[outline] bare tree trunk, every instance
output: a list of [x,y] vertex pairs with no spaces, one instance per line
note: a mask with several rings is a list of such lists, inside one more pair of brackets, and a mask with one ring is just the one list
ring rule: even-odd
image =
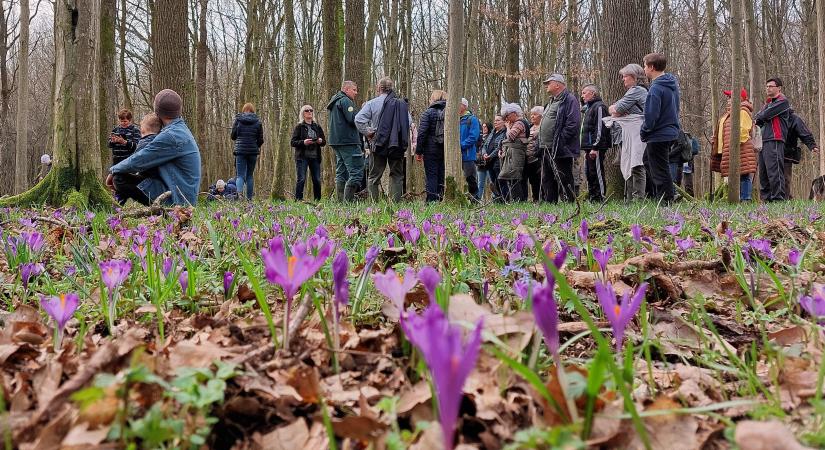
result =
[[[820,106],[818,115],[819,131],[819,138],[818,142],[821,147],[825,141],[825,115],[821,108],[825,103],[825,4],[821,1],[816,1],[817,33],[818,79],[818,102]],[[820,150],[819,161],[819,176],[825,175],[825,154]]]
[[[15,168],[16,162],[15,153],[10,142],[11,134],[9,131],[9,114],[11,94],[11,82],[8,69],[9,33],[9,29],[8,16],[5,12],[6,8],[6,0],[0,0],[0,36],[0,161],[5,169],[4,174],[12,179],[15,179]],[[0,186],[0,193],[4,194],[14,194],[14,183],[2,183]]]
[[[652,43],[650,29],[650,5],[649,0],[604,0],[604,8],[599,26],[601,31],[601,47],[604,51],[605,63],[605,76],[607,81],[602,88],[604,93],[603,97],[612,103],[624,96],[625,90],[618,77],[619,70],[630,62],[641,62],[646,54],[652,50]],[[608,195],[614,199],[623,199],[624,183],[619,164],[605,164],[605,174]],[[610,149],[605,159],[618,161],[618,148]],[[624,39],[628,30],[635,30],[634,39]]]
[[741,1],[745,23],[745,40],[749,73],[749,90],[751,99],[756,99],[760,101],[765,98],[766,94],[765,89],[765,76],[763,64],[757,48],[757,42],[759,38],[756,23],[754,7],[754,3],[749,0]]
[[275,175],[273,179],[271,195],[272,199],[285,199],[288,191],[286,174],[294,169],[290,167],[290,157],[292,150],[290,143],[292,128],[297,116],[297,109],[295,105],[296,50],[296,28],[293,7],[293,0],[283,0],[284,16],[284,38],[285,46],[283,70],[281,80],[282,90],[281,113],[279,123],[280,144],[275,149],[277,155]]
[[365,28],[365,5],[364,0],[346,0],[346,6],[345,25],[344,29],[345,33],[345,45],[346,49],[345,68],[345,77],[349,80],[354,81],[360,90],[355,101],[359,107],[367,98],[369,78],[367,71],[368,62],[365,56],[366,47],[364,42],[365,36],[364,32]]
[[[711,101],[710,110],[711,125],[715,126],[719,119],[719,60],[717,36],[717,26],[714,0],[706,0],[706,15],[709,44],[709,63],[710,97]],[[708,192],[713,192],[715,184],[714,181],[715,173],[708,177]]]
[[578,88],[578,77],[574,67],[575,60],[573,56],[573,47],[575,39],[576,12],[577,0],[567,0],[567,7],[565,25],[564,50],[564,57],[566,62],[565,67],[565,75],[568,82],[568,86],[574,93]]
[[57,206],[68,204],[80,207],[95,205],[112,205],[112,198],[100,182],[101,162],[97,148],[99,141],[99,112],[98,75],[99,68],[101,0],[58,0],[55,4],[55,80],[53,142],[54,163],[52,169],[43,181],[31,190],[17,196],[5,199],[2,204],[7,205],[12,204],[27,205],[45,203]]
[[[195,122],[197,123],[195,136],[200,146],[205,146],[207,137],[206,115],[207,73],[208,42],[207,40],[208,0],[199,0],[198,29],[198,42],[196,54],[195,106],[196,113]],[[206,164],[206,169],[203,178],[209,180],[216,178],[215,173],[212,173],[215,168],[212,164]],[[210,155],[206,161],[215,160]]]
[[[326,101],[339,90],[342,79],[342,64],[341,45],[339,34],[338,18],[341,5],[340,0],[322,0],[322,28],[324,88],[321,98]],[[322,151],[323,181],[323,191],[325,197],[331,197],[335,189],[335,154],[329,146]],[[316,109],[326,118],[326,109],[319,104]]]
[[115,28],[117,12],[117,0],[101,0],[100,31],[100,48],[99,57],[100,61],[99,92],[99,123],[99,143],[98,150],[100,155],[104,176],[111,164],[111,155],[108,145],[109,132],[112,118],[118,109],[118,77],[116,73],[116,43]]
[[468,25],[466,28],[466,44],[464,80],[463,82],[467,95],[464,96],[469,100],[471,109],[478,111],[479,102],[480,88],[478,82],[479,60],[479,38],[480,30],[479,11],[480,7],[478,2],[469,2],[469,16]]
[[460,122],[459,111],[463,90],[464,72],[464,9],[462,0],[450,0],[449,5],[447,86],[448,98],[444,122],[445,186],[445,198],[449,200],[457,200],[461,192],[463,183],[459,182],[463,179],[461,150],[460,143]]
[[16,130],[16,158],[14,182],[15,193],[20,193],[28,189],[28,168],[29,164],[28,143],[28,99],[29,81],[28,76],[29,62],[29,32],[30,16],[28,0],[20,0],[20,29],[18,59],[18,84]]
[[505,69],[506,75],[504,93],[507,101],[520,103],[520,72],[519,65],[520,33],[519,26],[521,13],[520,10],[520,0],[507,0],[507,13],[506,32],[507,44]]
[[194,113],[194,84],[190,68],[188,13],[188,2],[179,0],[154,0],[154,8],[151,41],[153,57],[151,71],[152,85],[155,90],[171,89],[177,92],[183,99],[183,116],[185,120],[192,121]]
[[119,62],[120,80],[123,98],[123,107],[130,110],[133,108],[131,96],[129,91],[125,60],[126,60],[126,45],[127,41],[126,30],[127,6],[127,0],[120,0],[120,12],[118,24],[119,42]]
[[730,118],[731,126],[729,146],[728,196],[728,202],[733,203],[738,203],[740,198],[740,135],[741,110],[737,102],[737,94],[742,76],[742,45],[742,4],[743,0],[731,0],[731,33],[730,40],[732,55],[731,82],[732,102]]
[[362,94],[360,92],[365,92],[364,96],[364,100],[370,97],[370,93],[373,89],[372,83],[374,68],[374,45],[379,19],[381,15],[381,0],[367,0],[369,8],[369,13],[366,30],[365,39],[365,54],[366,82],[370,86],[364,86],[363,90],[359,88],[359,98]]

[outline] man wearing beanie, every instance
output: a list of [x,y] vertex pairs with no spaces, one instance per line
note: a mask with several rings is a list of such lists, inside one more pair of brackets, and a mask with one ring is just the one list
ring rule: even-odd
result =
[[111,167],[105,184],[115,190],[119,199],[124,202],[129,198],[148,206],[159,196],[168,190],[171,194],[171,203],[178,205],[195,205],[201,178],[201,159],[199,149],[191,132],[181,116],[182,99],[174,90],[164,89],[154,97],[154,111],[163,123],[163,128],[153,141],[123,161]]

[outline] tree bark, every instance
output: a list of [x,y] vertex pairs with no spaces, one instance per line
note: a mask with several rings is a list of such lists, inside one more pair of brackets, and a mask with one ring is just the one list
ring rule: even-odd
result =
[[[649,0],[604,0],[604,8],[599,26],[601,33],[601,47],[604,51],[605,67],[604,80],[602,88],[604,98],[610,102],[614,102],[623,96],[626,90],[619,79],[619,70],[631,62],[641,62],[646,54],[650,53],[652,46],[650,27],[650,5]],[[622,199],[624,192],[624,181],[619,164],[605,164],[605,175],[607,186],[607,194],[613,199]],[[618,148],[614,148],[608,152],[607,161],[616,160]],[[627,30],[635,30],[633,39],[626,39]]]
[[188,1],[176,0],[154,0],[154,10],[152,18],[152,32],[151,36],[152,56],[151,76],[153,89],[157,92],[164,89],[171,89],[177,92],[183,99],[183,118],[188,121],[193,121],[194,109],[194,84],[190,66],[188,14]]
[[743,10],[745,25],[745,36],[746,52],[749,70],[749,94],[751,99],[760,101],[766,97],[765,84],[765,73],[761,58],[758,51],[757,44],[759,39],[755,16],[754,5],[751,0],[741,1]]
[[519,26],[521,13],[520,10],[520,0],[507,0],[507,11],[506,34],[507,44],[505,69],[506,75],[504,86],[504,93],[507,101],[520,103],[520,72],[519,65],[520,33]]
[[381,13],[381,0],[367,0],[369,9],[367,26],[365,36],[365,63],[366,75],[365,86],[359,89],[359,98],[363,95],[363,101],[370,97],[369,93],[373,92],[374,50],[374,45],[377,28]]
[[359,107],[367,98],[369,78],[367,74],[367,69],[368,63],[365,56],[366,47],[365,44],[365,5],[364,0],[346,0],[345,27],[344,26],[346,54],[344,76],[347,79],[355,82],[360,89],[355,101]]
[[0,204],[5,205],[29,205],[46,203],[53,206],[72,205],[80,207],[88,207],[97,205],[112,206],[113,200],[100,181],[101,162],[97,148],[99,144],[99,107],[98,80],[99,68],[101,0],[58,0],[55,4],[55,90],[53,110],[53,167],[47,176],[36,186],[23,194],[5,199]]
[[460,123],[459,110],[464,89],[463,83],[464,79],[464,9],[462,0],[450,0],[449,5],[447,87],[448,98],[445,113],[444,126],[445,184],[448,188],[445,193],[445,199],[450,200],[459,200],[463,189],[460,180],[463,180],[460,141]]
[[297,110],[295,103],[296,54],[296,28],[293,8],[294,0],[283,0],[284,16],[284,38],[285,46],[283,70],[281,80],[282,89],[281,113],[279,123],[280,144],[277,148],[276,174],[273,178],[271,195],[272,199],[282,200],[287,198],[288,190],[286,174],[290,171],[294,171],[290,163],[292,151],[290,143],[292,127],[296,122]]
[[[710,97],[711,101],[710,110],[710,121],[713,127],[718,123],[719,115],[719,58],[717,36],[717,28],[715,8],[715,0],[706,0],[706,15],[709,45],[709,63]],[[711,174],[708,180],[707,192],[713,192],[715,184],[714,182],[715,174]]]
[[738,203],[740,198],[740,133],[741,111],[737,100],[742,73],[743,52],[742,31],[742,0],[731,0],[731,29],[730,42],[732,54],[731,75],[731,97],[732,101],[730,118],[731,128],[729,146],[728,198],[729,203]]
[[29,39],[30,9],[28,0],[20,0],[20,27],[18,61],[18,84],[16,130],[16,158],[14,182],[15,193],[20,193],[28,189],[28,169],[29,165],[28,142],[28,95],[29,81],[28,76],[29,62]]
[[100,31],[101,29],[99,60],[100,69],[99,82],[99,120],[100,124],[99,131],[99,151],[103,170],[102,175],[106,174],[108,169],[111,165],[111,153],[108,147],[109,132],[113,117],[118,109],[118,77],[116,73],[116,43],[115,28],[117,13],[117,0],[101,0]]
[[[322,16],[323,63],[324,87],[321,98],[325,102],[340,89],[343,76],[342,69],[342,58],[339,37],[338,17],[341,4],[340,0],[322,0],[321,10]],[[329,147],[324,149],[322,158],[323,166],[323,191],[325,197],[331,197],[335,189],[335,154]],[[316,117],[326,117],[326,110],[320,103],[316,108],[321,114],[316,113]]]
[[[196,114],[195,121],[196,123],[195,134],[197,141],[201,146],[206,145],[207,134],[206,117],[207,73],[208,40],[207,42],[208,0],[199,0],[198,29],[198,42],[196,54],[195,105]],[[215,179],[216,174],[212,173],[214,166],[208,163],[203,178],[207,180]],[[207,162],[214,159],[211,157],[206,157]]]
[[[15,177],[15,170],[16,158],[9,141],[10,136],[9,115],[11,95],[11,82],[8,69],[8,56],[9,46],[8,41],[10,37],[9,32],[8,16],[5,12],[6,8],[6,0],[0,0],[0,11],[3,15],[0,18],[0,161],[5,169],[5,175],[13,180]],[[0,183],[0,193],[4,194],[14,194],[14,183]]]
[[120,0],[120,13],[118,23],[119,45],[119,62],[120,80],[123,98],[123,107],[130,110],[133,109],[132,101],[128,85],[128,78],[126,70],[126,53],[127,33],[126,29],[127,7],[127,0]]
[[[821,147],[825,141],[825,115],[821,108],[825,103],[825,4],[821,1],[816,1],[817,33],[818,79],[818,102],[820,106],[818,115],[819,131],[819,138],[818,142]],[[820,150],[819,161],[819,176],[825,176],[825,154]]]

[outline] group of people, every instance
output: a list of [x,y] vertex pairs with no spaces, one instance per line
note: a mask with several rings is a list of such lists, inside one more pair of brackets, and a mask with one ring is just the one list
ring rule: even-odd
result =
[[[599,88],[593,84],[582,86],[579,98],[569,90],[564,75],[552,74],[542,80],[549,100],[543,105],[531,108],[527,115],[518,103],[504,103],[492,122],[481,122],[469,108],[469,102],[462,97],[458,112],[462,171],[470,198],[480,202],[489,183],[494,201],[572,202],[578,195],[579,155],[584,152],[588,199],[595,202],[606,201],[605,157],[609,148],[617,146],[618,166],[625,181],[625,200],[648,198],[670,203],[675,197],[674,186],[693,172],[692,156],[698,153],[698,141],[682,131],[679,119],[680,93],[677,78],[666,71],[667,59],[663,54],[651,53],[644,57],[643,66],[631,63],[619,71],[626,94],[610,105],[601,98]],[[309,171],[316,201],[321,198],[321,148],[329,146],[336,157],[335,183],[337,200],[351,202],[364,187],[372,201],[379,199],[383,174],[389,166],[389,199],[400,202],[404,188],[407,152],[412,149],[423,164],[427,201],[441,201],[445,187],[445,119],[447,92],[435,89],[415,128],[407,100],[396,95],[392,79],[384,77],[377,81],[376,96],[357,108],[358,85],[347,80],[327,104],[329,136],[315,120],[315,111],[311,105],[302,106],[291,138],[297,175],[295,198],[301,201]],[[109,141],[113,163],[106,181],[122,204],[130,198],[147,205],[167,191],[173,204],[196,204],[201,175],[200,151],[181,115],[182,100],[176,92],[166,89],[154,96],[154,112],[143,117],[139,127],[132,123],[132,112],[121,110]],[[710,168],[727,177],[730,165],[730,141],[739,135],[741,152],[740,189],[742,200],[751,200],[752,176],[759,170],[762,201],[787,200],[792,163],[799,161],[798,140],[818,152],[813,136],[782,93],[782,79],[772,78],[766,82],[768,101],[756,114],[744,88],[740,94],[740,132],[732,133],[730,119],[734,93],[727,91],[728,109],[714,128]],[[235,142],[236,176],[210,186],[208,200],[254,198],[254,169],[264,141],[263,127],[252,103],[246,103],[235,119],[230,136]]]

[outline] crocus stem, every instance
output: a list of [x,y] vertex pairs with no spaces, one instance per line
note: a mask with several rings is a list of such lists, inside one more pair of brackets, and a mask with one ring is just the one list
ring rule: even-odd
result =
[[341,348],[340,341],[340,321],[338,308],[334,306],[333,318],[334,322],[333,326],[334,326],[333,338],[334,342],[334,348],[333,359],[335,371],[336,373],[340,373],[340,369],[338,361],[338,356],[340,353]]
[[534,325],[532,344],[531,354],[528,362],[528,366],[531,370],[535,371],[540,346],[542,337],[540,333]]
[[291,302],[289,299],[286,304],[286,309],[283,315],[283,341],[284,349],[289,349],[289,329],[290,321],[289,323],[290,315],[290,310]]
[[559,353],[555,352],[553,355],[554,362],[556,366],[556,372],[563,396],[564,396],[567,408],[572,422],[579,422],[578,413],[574,401],[568,393],[568,386],[565,371]]
[[116,301],[115,296],[115,292],[109,292],[108,313],[108,322],[110,335],[114,336],[115,325]]
[[58,353],[61,347],[62,337],[62,330],[59,326],[55,328],[54,349],[54,353]]

